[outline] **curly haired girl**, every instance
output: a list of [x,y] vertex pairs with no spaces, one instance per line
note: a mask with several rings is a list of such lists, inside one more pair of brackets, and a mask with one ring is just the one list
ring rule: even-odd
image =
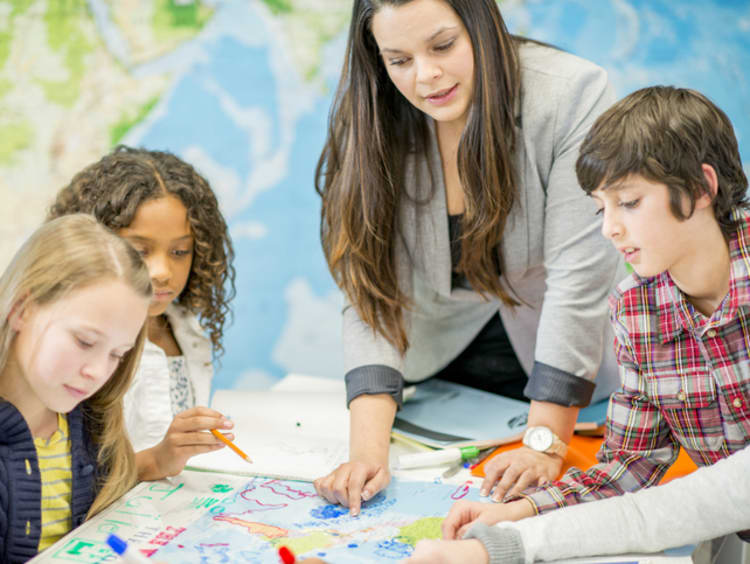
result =
[[155,295],[149,308],[148,337],[139,369],[125,399],[125,413],[128,433],[135,449],[140,479],[147,479],[179,473],[190,456],[220,448],[223,444],[205,430],[213,428],[230,428],[232,424],[219,413],[206,407],[213,373],[211,360],[223,354],[222,340],[223,330],[229,311],[228,303],[234,295],[233,247],[215,195],[207,182],[192,166],[170,153],[118,146],[114,151],[75,175],[70,184],[59,192],[49,212],[49,218],[80,212],[89,213],[132,244],[147,263]]

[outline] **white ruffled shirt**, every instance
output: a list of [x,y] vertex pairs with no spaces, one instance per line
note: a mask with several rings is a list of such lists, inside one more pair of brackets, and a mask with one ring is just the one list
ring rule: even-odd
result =
[[[124,398],[124,409],[127,432],[136,452],[152,447],[162,440],[174,417],[170,391],[170,373],[166,353],[159,347],[146,339],[140,363],[132,384]],[[211,343],[201,328],[195,315],[185,308],[171,303],[165,312],[171,326],[175,338],[184,356],[188,374],[194,393],[196,406],[207,406],[213,374]]]

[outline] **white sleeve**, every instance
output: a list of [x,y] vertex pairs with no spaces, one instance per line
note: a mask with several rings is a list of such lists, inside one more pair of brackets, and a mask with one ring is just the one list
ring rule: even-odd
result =
[[697,543],[750,528],[750,445],[721,461],[663,485],[613,498],[569,507],[513,523],[502,523],[496,526],[514,528],[521,533],[526,562],[547,561],[566,558],[634,552],[656,552],[667,548]]
[[124,398],[124,410],[127,433],[136,452],[149,448],[159,443],[165,435],[173,419],[169,382],[169,372],[165,355],[153,345],[147,344],[142,355],[140,363],[133,381]]

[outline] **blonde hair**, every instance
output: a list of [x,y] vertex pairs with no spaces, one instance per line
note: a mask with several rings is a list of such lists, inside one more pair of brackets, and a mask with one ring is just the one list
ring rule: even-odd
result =
[[[36,230],[17,252],[0,278],[0,314],[4,321],[0,326],[0,370],[6,365],[15,334],[7,320],[18,303],[50,304],[63,298],[71,292],[108,279],[122,281],[144,298],[150,298],[152,291],[148,271],[140,256],[128,243],[97,222],[91,215],[74,214],[50,221]],[[123,397],[129,386],[138,365],[145,338],[145,324],[139,334],[135,345],[123,358],[112,375],[97,393],[82,403],[82,409],[85,426],[97,450],[98,473],[100,481],[97,485],[98,493],[88,513],[90,517],[109,505],[132,487],[138,479],[133,449],[127,437],[123,412]]]

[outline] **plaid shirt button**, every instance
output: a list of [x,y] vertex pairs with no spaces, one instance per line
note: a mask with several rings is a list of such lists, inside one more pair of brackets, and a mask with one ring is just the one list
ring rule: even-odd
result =
[[732,405],[736,408],[741,408],[743,404],[743,402],[742,398],[738,397],[737,397],[733,399]]
[[716,337],[717,333],[716,330],[712,329],[709,329],[706,334],[709,338],[713,338]]
[[685,401],[686,396],[684,391],[682,390],[680,390],[677,394],[677,399],[681,401]]

